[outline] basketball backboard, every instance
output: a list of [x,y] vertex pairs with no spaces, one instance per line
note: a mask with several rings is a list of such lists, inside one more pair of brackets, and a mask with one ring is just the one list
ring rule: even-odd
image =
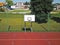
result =
[[24,21],[28,22],[29,21],[34,22],[35,20],[35,15],[24,15]]

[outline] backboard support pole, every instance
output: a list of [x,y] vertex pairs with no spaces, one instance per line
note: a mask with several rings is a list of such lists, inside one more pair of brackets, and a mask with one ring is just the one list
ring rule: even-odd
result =
[[31,24],[31,32],[33,32],[32,27],[32,21]]
[[24,22],[24,29],[26,33],[26,22]]

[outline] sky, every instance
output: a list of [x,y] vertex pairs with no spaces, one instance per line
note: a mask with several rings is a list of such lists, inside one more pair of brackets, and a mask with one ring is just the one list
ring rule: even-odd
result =
[[54,3],[60,3],[60,0],[54,0],[53,4]]
[[[30,2],[30,0],[13,0],[14,4],[16,2],[26,2],[26,1]],[[53,4],[54,3],[60,3],[60,0],[54,0]],[[5,0],[0,0],[0,2],[5,2]]]

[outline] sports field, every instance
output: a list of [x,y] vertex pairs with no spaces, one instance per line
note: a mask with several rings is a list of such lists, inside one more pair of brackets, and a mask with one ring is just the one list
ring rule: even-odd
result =
[[[25,32],[21,29],[24,27],[24,14],[12,13],[0,13],[0,32]],[[51,19],[46,23],[41,23],[39,24],[35,22],[32,23],[33,27],[32,25],[33,31],[34,32],[60,32],[60,23],[55,21],[56,20]],[[30,27],[30,23],[28,22],[26,22],[26,26],[29,27]],[[57,17],[58,16],[58,18],[60,14],[54,14],[51,16],[55,16]],[[29,32],[29,31],[28,30],[28,32]],[[56,15],[57,15],[57,16],[56,16]]]

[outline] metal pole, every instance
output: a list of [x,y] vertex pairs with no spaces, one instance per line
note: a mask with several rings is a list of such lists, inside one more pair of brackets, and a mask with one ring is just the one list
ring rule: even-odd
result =
[[24,22],[24,29],[26,33],[26,22]]
[[32,27],[32,21],[31,24],[31,32],[33,32]]

